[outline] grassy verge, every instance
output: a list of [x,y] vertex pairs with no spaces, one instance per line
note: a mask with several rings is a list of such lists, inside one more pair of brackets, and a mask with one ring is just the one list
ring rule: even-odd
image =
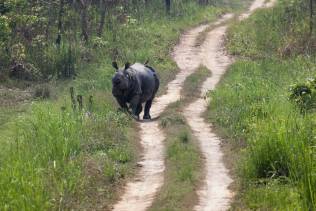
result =
[[209,117],[232,142],[231,145],[237,145],[236,151],[239,155],[239,160],[235,162],[240,182],[240,189],[232,209],[289,210],[311,210],[315,208],[315,159],[314,155],[315,131],[312,127],[315,123],[315,112],[302,112],[294,103],[289,100],[290,88],[293,84],[298,84],[315,75],[315,57],[312,45],[315,36],[307,37],[303,36],[306,32],[305,25],[300,25],[305,19],[299,16],[293,17],[291,24],[286,20],[289,10],[285,9],[284,5],[280,4],[275,9],[259,11],[247,20],[230,28],[228,39],[228,48],[231,53],[245,57],[233,64],[223,81],[215,91],[210,94],[211,99],[209,113]]
[[[113,198],[115,187],[117,183],[131,173],[131,164],[134,159],[133,143],[129,141],[127,127],[130,123],[127,117],[119,113],[108,110],[102,113],[96,112],[97,108],[91,109],[92,115],[88,117],[85,112],[73,112],[69,105],[63,105],[62,111],[60,106],[45,102],[39,102],[32,106],[30,113],[20,117],[10,125],[11,137],[1,136],[1,160],[0,206],[7,209],[17,210],[21,208],[26,209],[44,210],[52,208],[59,209],[68,209],[72,207],[86,207],[90,209],[96,209],[95,204],[98,200],[103,201],[108,201]],[[107,204],[101,203],[97,206],[104,206]]]
[[183,88],[181,91],[181,95],[183,98],[181,99],[183,103],[189,103],[193,101],[194,99],[199,98],[201,93],[200,89],[201,87],[200,86],[204,81],[207,77],[211,76],[211,73],[207,68],[203,67],[199,67],[195,72],[188,77],[187,78],[184,83]]
[[185,117],[181,114],[183,107],[200,95],[200,85],[210,73],[206,68],[200,68],[196,72],[188,77],[185,82],[181,95],[183,98],[179,101],[169,106],[162,116],[161,119],[160,125],[166,133],[167,138],[166,141],[167,149],[166,164],[165,183],[158,194],[158,196],[150,210],[192,210],[197,201],[196,190],[200,184],[201,177],[203,177],[203,164],[196,138],[192,136],[192,132],[186,122]]
[[[93,54],[97,57],[92,59],[93,64],[82,63],[78,64],[79,73],[74,81],[58,81],[55,88],[56,96],[46,100],[37,99],[23,107],[23,113],[18,113],[20,101],[14,101],[12,106],[1,106],[1,124],[0,141],[1,145],[0,154],[0,209],[11,210],[88,209],[86,210],[110,209],[111,202],[117,198],[117,190],[134,171],[134,165],[138,153],[137,140],[133,123],[126,115],[116,111],[117,106],[111,94],[111,76],[114,72],[110,64],[114,48],[117,60],[121,63],[128,61],[144,61],[149,58],[150,64],[156,68],[160,75],[163,85],[176,73],[176,66],[169,56],[171,49],[184,29],[204,21],[213,21],[222,10],[214,7],[207,7],[201,8],[194,4],[186,16],[172,18],[162,17],[158,18],[149,16],[141,22],[126,26],[119,26],[115,43],[108,43],[101,49],[95,47]],[[185,143],[175,144],[170,152],[170,157],[181,157],[181,151],[186,150],[188,155],[194,154],[189,158],[195,159],[198,155],[193,146]],[[76,94],[83,95],[83,110],[73,112],[69,92],[71,85],[75,88]],[[183,171],[182,181],[190,183],[194,176],[190,170],[199,168],[190,164]],[[184,131],[184,138],[174,138],[175,142],[187,139]],[[108,36],[110,32],[106,32],[104,36]],[[92,103],[88,102],[92,95]]]

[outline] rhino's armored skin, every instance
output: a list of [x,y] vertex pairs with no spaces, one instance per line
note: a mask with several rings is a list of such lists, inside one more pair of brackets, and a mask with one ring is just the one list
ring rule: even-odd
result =
[[139,115],[142,111],[142,104],[146,102],[145,107],[143,119],[151,119],[150,112],[151,105],[154,98],[159,88],[159,80],[157,75],[155,71],[152,67],[142,64],[136,63],[130,66],[129,63],[126,63],[125,67],[119,70],[117,63],[113,62],[113,66],[116,70],[116,72],[112,79],[112,93],[121,107],[122,108],[128,110],[127,104],[129,104],[134,118],[139,119]]

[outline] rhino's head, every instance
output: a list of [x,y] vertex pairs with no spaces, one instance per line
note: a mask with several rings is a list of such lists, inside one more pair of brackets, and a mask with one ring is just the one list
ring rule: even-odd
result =
[[128,63],[126,63],[124,68],[119,68],[116,62],[113,62],[112,65],[116,70],[116,72],[112,79],[112,84],[114,89],[116,89],[125,90],[129,88],[130,82],[130,77],[126,70],[129,68],[130,64]]

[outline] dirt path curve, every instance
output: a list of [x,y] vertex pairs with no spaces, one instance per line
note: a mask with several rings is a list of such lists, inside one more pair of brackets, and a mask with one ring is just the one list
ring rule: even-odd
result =
[[[227,55],[224,49],[224,38],[227,28],[227,24],[216,28],[209,32],[205,41],[201,47],[200,54],[201,60],[201,64],[205,66],[212,72],[212,76],[206,79],[201,88],[201,97],[192,103],[184,110],[184,114],[194,134],[199,140],[200,147],[205,159],[205,169],[206,173],[203,186],[198,190],[199,202],[194,208],[195,210],[202,211],[207,211],[228,210],[233,194],[229,187],[232,182],[232,180],[223,162],[223,154],[221,150],[221,140],[212,130],[211,125],[205,121],[202,115],[206,111],[208,103],[204,99],[206,93],[210,90],[214,90],[216,86],[227,69],[229,65],[233,64],[233,59]],[[249,17],[256,9],[263,7],[268,7],[272,6],[271,3],[265,4],[265,0],[255,0],[249,9],[249,11],[239,16],[239,21]]]
[[[214,70],[212,77],[207,80],[203,86],[203,90],[208,90],[213,89],[226,69],[229,64],[231,64],[231,60],[223,54],[220,54],[222,45],[222,39],[226,30],[226,26],[216,28],[210,32],[204,44],[200,47],[195,46],[196,40],[199,34],[207,29],[211,25],[205,24],[192,29],[183,34],[178,45],[176,46],[172,55],[180,70],[173,81],[168,84],[166,94],[156,98],[151,111],[153,117],[159,116],[165,109],[170,104],[179,100],[182,87],[186,78],[193,73],[202,63],[210,69]],[[140,169],[135,179],[127,184],[120,200],[114,205],[113,210],[118,211],[142,211],[151,206],[156,194],[163,184],[165,167],[164,162],[164,143],[165,135],[159,127],[158,120],[153,122],[139,123],[141,139],[141,145],[143,149],[142,159],[139,163]],[[206,158],[207,166],[207,185],[204,190],[199,190],[200,202],[196,209],[199,210],[221,210],[228,207],[229,202],[232,195],[228,189],[231,180],[222,161],[222,154],[219,147],[220,141],[211,131],[210,127],[200,116],[207,107],[203,99],[200,99],[189,106],[185,112],[191,126],[201,143],[201,147]],[[232,14],[224,16],[212,25],[219,25],[232,17]],[[257,0],[256,2],[264,2],[261,0]]]

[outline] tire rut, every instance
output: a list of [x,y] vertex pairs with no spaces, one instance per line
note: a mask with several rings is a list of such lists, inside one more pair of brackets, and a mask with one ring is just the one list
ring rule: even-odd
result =
[[194,208],[194,210],[224,210],[228,209],[233,194],[229,187],[232,182],[233,181],[229,175],[228,169],[225,166],[223,160],[223,154],[221,150],[221,140],[212,130],[210,124],[205,121],[202,115],[207,110],[207,101],[204,100],[205,95],[209,90],[213,90],[218,83],[225,72],[228,66],[232,63],[232,59],[226,55],[222,50],[223,40],[227,27],[225,26],[221,26],[211,31],[202,47],[202,51],[201,55],[202,59],[202,64],[212,71],[212,76],[206,79],[201,88],[201,97],[192,103],[184,110],[184,114],[190,127],[193,131],[193,134],[199,139],[200,148],[205,159],[205,168],[206,174],[203,182],[203,186],[198,190],[199,202]]
[[[201,97],[192,103],[184,109],[184,114],[188,123],[193,131],[193,134],[198,138],[201,151],[205,159],[205,177],[202,185],[198,191],[199,202],[193,209],[199,211],[203,210],[207,211],[228,210],[234,194],[229,188],[229,187],[233,181],[229,174],[228,170],[225,166],[223,160],[223,153],[221,150],[221,139],[213,132],[212,127],[202,116],[207,109],[208,103],[205,99],[207,92],[215,89],[215,88],[230,65],[233,63],[234,59],[226,54],[224,47],[224,40],[228,25],[227,24],[218,27],[209,32],[205,41],[202,45],[200,50],[201,64],[208,68],[212,72],[212,76],[206,79],[201,88]],[[249,11],[239,16],[239,20],[243,20],[247,18],[258,8],[269,7],[274,6],[270,2],[266,4],[264,0],[255,0],[249,9]],[[227,15],[228,20],[233,17],[232,13]]]

